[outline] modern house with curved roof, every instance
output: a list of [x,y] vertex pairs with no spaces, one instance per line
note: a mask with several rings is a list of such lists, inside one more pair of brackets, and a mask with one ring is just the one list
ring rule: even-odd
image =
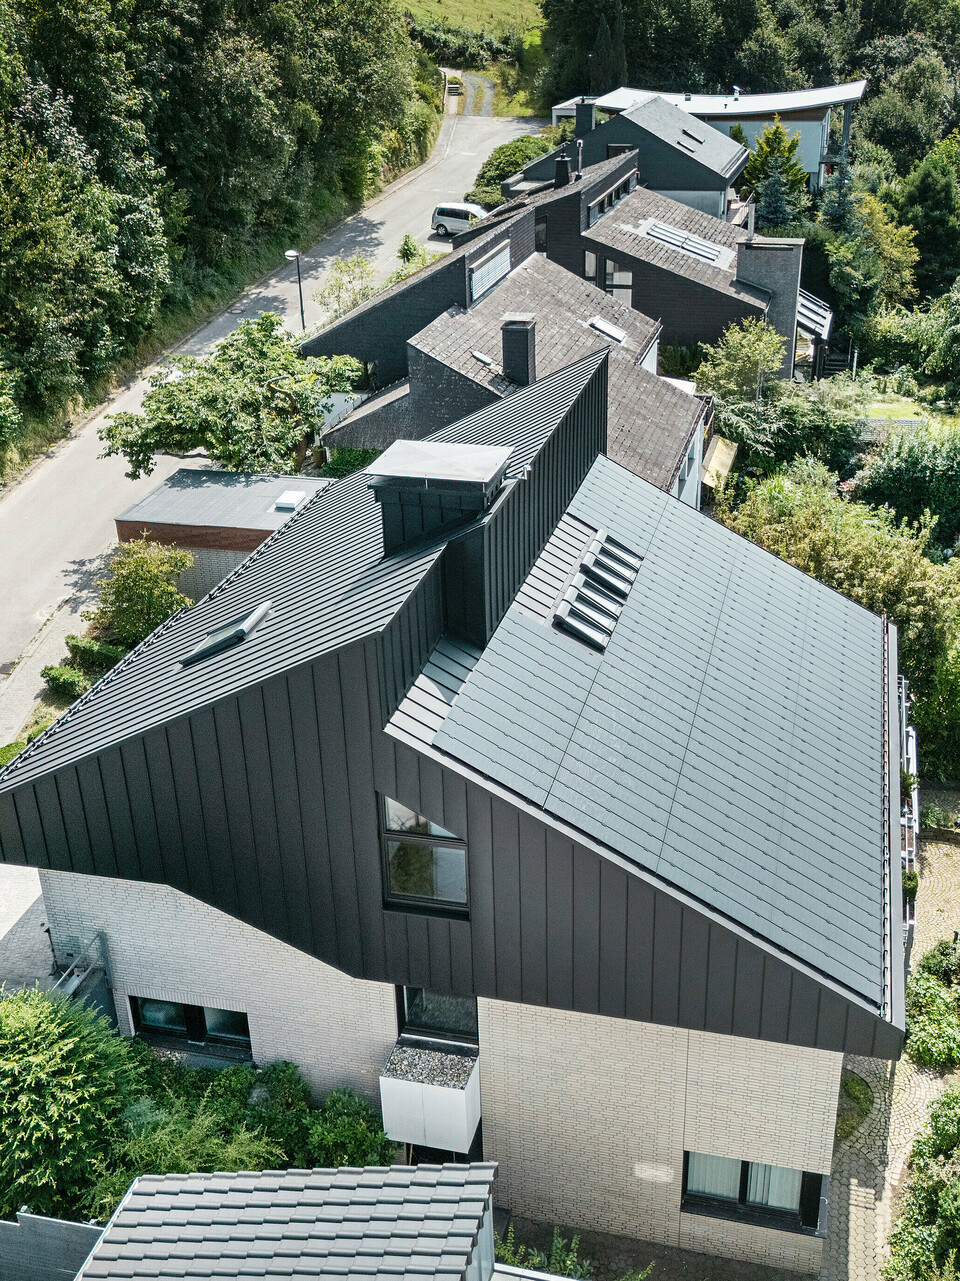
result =
[[[742,128],[749,144],[769,125],[778,119],[792,132],[800,135],[798,161],[809,176],[811,188],[817,189],[822,185],[829,165],[836,162],[848,147],[854,105],[862,99],[868,82],[862,80],[838,85],[770,93],[746,93],[734,87],[730,94],[668,93],[622,87],[598,97],[570,99],[551,108],[554,126],[562,119],[576,116],[578,105],[589,103],[598,111],[629,114],[658,97],[714,129],[729,135],[733,123]],[[832,111],[843,108],[841,139],[838,149],[832,146],[830,128]]]

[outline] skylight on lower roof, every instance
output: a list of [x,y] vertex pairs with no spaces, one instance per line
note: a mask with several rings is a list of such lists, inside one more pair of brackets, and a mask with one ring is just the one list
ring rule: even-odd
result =
[[671,246],[709,261],[717,261],[723,252],[723,247],[694,235],[674,226],[653,220],[646,229],[644,234]]
[[619,344],[623,343],[627,336],[626,331],[618,327],[607,321],[600,316],[595,316],[588,322],[590,326]]
[[241,644],[263,620],[271,610],[271,602],[267,601],[260,604],[256,609],[226,625],[211,632],[180,660],[181,666],[188,666]]
[[554,611],[553,624],[600,652],[606,648],[642,562],[642,558],[600,529],[583,555],[578,571]]

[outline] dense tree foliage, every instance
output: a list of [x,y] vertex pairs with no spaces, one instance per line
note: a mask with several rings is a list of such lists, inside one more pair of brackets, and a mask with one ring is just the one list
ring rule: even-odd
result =
[[935,564],[928,554],[933,538],[932,522],[925,516],[916,526],[898,522],[892,511],[837,498],[836,477],[820,464],[802,458],[787,469],[748,487],[738,506],[734,491],[722,495],[717,509],[719,517],[732,528],[874,612],[888,617],[898,626],[899,668],[910,678],[923,769],[932,777],[960,778],[960,563]]
[[104,1019],[65,998],[53,999],[38,989],[0,998],[0,1217],[11,1220],[25,1204],[35,1213],[69,1216],[80,1209],[89,1179],[91,1162],[104,1159],[121,1130],[122,1116],[139,1083],[135,1064],[130,1061],[119,1038]]
[[781,370],[786,340],[764,320],[749,319],[728,327],[717,344],[703,346],[704,358],[696,373],[697,392],[729,401],[746,401],[759,399],[766,383]]
[[362,196],[374,172],[425,154],[439,101],[435,68],[415,56],[401,17],[389,0],[278,0],[266,7],[231,0],[0,0],[0,372],[0,445],[17,427],[16,414],[46,415],[105,376],[137,343],[164,307],[189,306],[238,279],[251,255]]
[[894,431],[870,459],[856,484],[857,496],[870,503],[889,506],[899,518],[918,522],[927,510],[938,519],[933,534],[936,544],[952,549],[960,533],[960,429],[953,427],[932,431],[926,424]]
[[117,413],[101,430],[108,454],[123,454],[130,464],[132,477],[151,473],[157,450],[180,452],[202,449],[222,468],[263,472],[300,470],[310,446],[318,440],[331,392],[348,391],[361,373],[361,364],[349,356],[301,360],[296,342],[284,332],[279,317],[271,313],[243,323],[206,357],[180,356],[172,358],[170,368],[153,376],[141,413]]

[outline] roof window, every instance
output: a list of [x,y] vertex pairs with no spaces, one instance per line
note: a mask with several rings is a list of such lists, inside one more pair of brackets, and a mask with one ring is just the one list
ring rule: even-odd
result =
[[554,611],[553,624],[601,653],[606,647],[640,567],[642,558],[608,535],[605,530],[599,530],[583,556],[578,570]]
[[294,511],[303,501],[306,496],[305,491],[291,490],[286,490],[276,500],[274,504],[274,509],[278,511]]
[[665,223],[654,221],[645,230],[645,235],[713,263],[719,259],[723,251],[723,247]]
[[271,611],[271,602],[267,601],[262,603],[253,611],[210,633],[179,661],[185,667],[201,661],[213,655],[234,647],[243,642],[256,628]]
[[610,323],[599,316],[595,316],[588,322],[590,326],[619,344],[623,343],[627,336],[626,331]]

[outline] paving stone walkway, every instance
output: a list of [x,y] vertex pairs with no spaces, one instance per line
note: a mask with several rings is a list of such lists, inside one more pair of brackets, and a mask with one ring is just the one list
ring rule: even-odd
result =
[[[868,1081],[874,1093],[874,1108],[856,1132],[835,1150],[831,1190],[832,1222],[825,1246],[821,1281],[879,1281],[886,1258],[886,1242],[892,1227],[913,1141],[925,1122],[932,1102],[948,1081],[937,1073],[917,1068],[905,1056],[895,1066],[880,1060],[848,1056],[844,1066]],[[915,961],[937,941],[960,929],[960,847],[947,844],[922,843],[918,859],[919,887],[917,901],[917,923],[912,956]]]

